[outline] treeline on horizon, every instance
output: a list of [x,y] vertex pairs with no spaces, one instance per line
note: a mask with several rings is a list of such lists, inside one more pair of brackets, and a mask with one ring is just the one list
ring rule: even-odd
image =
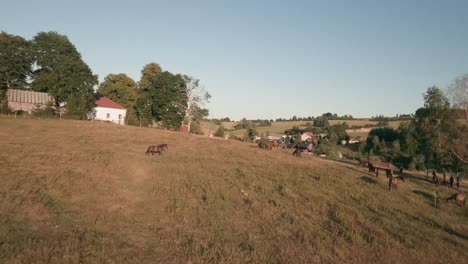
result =
[[[322,119],[324,118],[328,120],[352,120],[369,119],[367,118],[356,118],[351,115],[347,115],[347,114],[340,116],[335,113],[328,112],[321,115],[315,117],[313,116],[303,117],[299,117],[295,115],[289,118],[263,119],[247,119],[254,123],[263,123],[284,122],[307,121],[313,121],[317,119]],[[397,114],[396,116],[389,117],[382,115],[372,116],[368,121],[391,121],[410,120],[413,116],[413,114]],[[235,120],[228,117],[222,118],[205,118],[205,121],[214,122],[236,122]],[[240,120],[247,120],[245,117]]]
[[66,111],[63,116],[72,119],[88,119],[93,113],[96,98],[95,87],[98,86],[97,93],[107,97],[127,108],[126,124],[147,126],[155,123],[160,127],[170,129],[179,129],[183,123],[188,126],[188,130],[198,134],[201,130],[199,122],[208,116],[208,109],[204,108],[211,96],[199,84],[199,80],[185,74],[175,74],[168,71],[163,71],[159,64],[152,62],[143,66],[140,80],[136,82],[124,73],[114,73],[107,75],[102,83],[98,83],[98,77],[83,60],[73,43],[64,35],[51,31],[37,33],[31,40],[27,40],[20,36],[9,34],[5,32],[0,32],[0,110],[4,113],[9,111],[6,95],[7,89],[21,89],[47,93],[54,98],[54,102],[45,109],[39,109],[33,113],[38,116],[51,117],[59,115],[61,106],[66,105]]

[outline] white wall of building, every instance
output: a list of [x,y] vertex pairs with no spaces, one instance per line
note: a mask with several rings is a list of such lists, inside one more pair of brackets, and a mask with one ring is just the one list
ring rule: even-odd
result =
[[122,109],[109,108],[99,107],[95,107],[95,115],[94,120],[110,121],[111,122],[124,125],[125,124],[126,112],[128,110]]

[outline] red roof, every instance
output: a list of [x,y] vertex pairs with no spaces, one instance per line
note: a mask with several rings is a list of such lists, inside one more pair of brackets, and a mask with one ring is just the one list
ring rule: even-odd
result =
[[98,107],[110,108],[119,109],[127,109],[125,108],[119,104],[113,101],[106,97],[102,96],[96,100],[95,105]]

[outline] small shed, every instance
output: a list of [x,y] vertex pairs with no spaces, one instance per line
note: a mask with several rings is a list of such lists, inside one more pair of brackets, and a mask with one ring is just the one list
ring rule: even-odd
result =
[[8,89],[7,92],[7,98],[8,106],[13,112],[21,111],[28,112],[30,115],[34,109],[44,109],[51,101],[53,104],[54,100],[53,97],[48,94],[49,93],[36,92],[28,90]]
[[96,95],[95,110],[94,120],[99,120],[112,122],[118,124],[124,125],[127,111],[126,108],[106,97],[101,95]]

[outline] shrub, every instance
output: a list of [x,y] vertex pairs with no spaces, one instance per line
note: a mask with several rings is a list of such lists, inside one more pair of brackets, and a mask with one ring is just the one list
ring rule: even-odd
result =
[[40,107],[35,108],[32,112],[32,115],[36,117],[48,118],[52,118],[56,117],[56,112],[52,102],[49,102],[45,108],[38,108]]
[[220,126],[217,130],[214,135],[216,137],[223,137],[224,139],[225,130],[224,132],[224,127],[222,126]]
[[190,131],[189,133],[200,135],[203,135],[204,134],[202,130],[201,126],[199,122],[192,122],[190,127]]

